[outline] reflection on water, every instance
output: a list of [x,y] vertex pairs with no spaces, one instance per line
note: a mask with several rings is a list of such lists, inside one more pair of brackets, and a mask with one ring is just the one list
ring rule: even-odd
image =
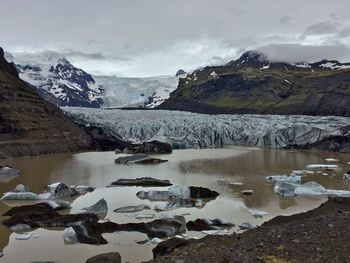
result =
[[[316,175],[303,178],[304,181],[314,180],[329,188],[340,189],[349,189],[348,185],[341,178],[348,167],[349,155],[309,151],[263,150],[237,147],[229,149],[182,150],[161,158],[167,158],[169,162],[154,166],[126,166],[114,164],[115,154],[111,152],[100,153],[92,152],[73,154],[62,154],[43,157],[22,158],[10,160],[5,163],[22,171],[24,174],[9,181],[0,181],[0,193],[5,192],[13,189],[17,184],[22,183],[29,187],[31,191],[41,193],[47,184],[59,181],[72,185],[85,184],[98,187],[95,191],[73,200],[71,213],[79,213],[81,209],[94,203],[103,197],[108,202],[109,210],[106,218],[119,223],[140,222],[132,216],[113,212],[114,209],[124,206],[145,203],[153,207],[162,202],[150,202],[146,200],[139,200],[135,194],[143,188],[137,187],[121,187],[105,188],[108,184],[119,178],[134,178],[146,176],[162,179],[168,179],[175,184],[200,186],[207,187],[220,193],[218,198],[210,202],[203,208],[184,208],[172,211],[159,213],[148,211],[157,215],[162,214],[172,215],[188,213],[186,220],[192,220],[199,218],[225,218],[236,224],[247,222],[254,224],[260,224],[276,215],[291,214],[311,209],[319,205],[326,198],[318,197],[312,197],[281,198],[272,192],[273,184],[265,182],[264,177],[275,174],[288,174],[293,170],[304,169],[307,164],[316,163],[324,163],[324,158],[331,157],[339,159],[340,169],[327,175]],[[103,235],[110,244],[101,246],[85,245],[65,245],[62,236],[62,229],[39,229],[34,232],[39,234],[39,238],[24,241],[16,240],[15,234],[5,227],[0,226],[0,251],[3,250],[4,255],[0,262],[24,262],[50,260],[54,260],[62,262],[83,262],[89,257],[100,253],[116,251],[121,253],[123,261],[138,262],[152,258],[151,250],[155,245],[140,245],[135,242],[146,238],[145,234],[123,232]],[[249,207],[263,210],[270,213],[262,219],[253,218],[248,211]],[[19,205],[19,202],[0,202],[0,213],[3,214],[10,206]],[[250,196],[241,196],[241,190],[250,189],[255,192]],[[190,231],[187,235],[201,237],[202,233]],[[234,185],[229,183],[240,182],[244,185]]]

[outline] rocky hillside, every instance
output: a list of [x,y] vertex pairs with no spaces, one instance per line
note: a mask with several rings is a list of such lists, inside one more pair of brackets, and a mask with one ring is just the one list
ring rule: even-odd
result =
[[350,63],[345,64],[331,60],[324,60],[314,63],[299,63],[295,64],[272,62],[263,54],[249,50],[239,58],[224,65],[201,68],[188,75],[184,78],[180,79],[178,88],[171,94],[170,98],[160,105],[160,109],[182,110],[206,113],[247,113],[270,114],[294,114],[317,115],[329,115],[350,116]]
[[10,53],[5,55],[7,60],[15,63],[20,78],[30,84],[37,92],[41,96],[47,100],[59,106],[75,106],[99,108],[103,103],[99,97],[103,92],[102,86],[98,85],[92,75],[72,65],[68,60],[58,53],[48,51],[41,54],[31,55],[26,55],[13,57]]
[[5,60],[3,51],[0,47],[0,158],[27,155],[31,155],[78,150],[88,148],[89,144],[89,140],[83,132],[76,125],[66,118],[60,109],[43,99],[32,90],[24,81],[20,80],[16,68]]

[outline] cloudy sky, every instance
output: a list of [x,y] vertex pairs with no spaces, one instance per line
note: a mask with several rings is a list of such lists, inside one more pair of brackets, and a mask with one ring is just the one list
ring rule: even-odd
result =
[[174,74],[180,68],[190,70],[203,65],[223,63],[236,58],[245,50],[254,49],[264,51],[273,60],[296,62],[303,60],[314,61],[324,58],[350,61],[350,0],[344,0],[129,0],[62,0],[58,1],[44,0],[1,0],[0,17],[0,46],[15,55],[19,56],[24,53],[36,53],[50,50],[61,53],[78,66],[92,73],[102,75],[133,76],[144,76]]

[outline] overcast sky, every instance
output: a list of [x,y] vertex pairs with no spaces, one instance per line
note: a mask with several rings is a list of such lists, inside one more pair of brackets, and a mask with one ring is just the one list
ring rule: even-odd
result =
[[17,55],[24,52],[39,52],[50,50],[60,52],[76,65],[92,73],[102,75],[133,76],[145,76],[173,74],[180,68],[190,70],[203,65],[223,63],[236,58],[245,50],[254,49],[265,51],[272,60],[295,61],[307,60],[312,62],[323,58],[336,59],[350,62],[350,0],[62,0],[58,1],[44,0],[1,0],[0,17],[0,45],[7,51]]

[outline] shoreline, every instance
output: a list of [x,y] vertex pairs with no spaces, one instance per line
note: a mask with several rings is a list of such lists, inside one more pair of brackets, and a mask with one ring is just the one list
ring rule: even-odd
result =
[[[179,245],[170,253],[161,248],[164,243],[158,244],[158,252],[163,251],[164,255],[157,256],[149,262],[166,262],[170,263],[177,262],[257,262],[268,263],[277,262],[281,263],[304,262],[350,262],[350,252],[348,249],[348,241],[350,237],[350,225],[348,224],[350,217],[350,198],[329,198],[329,200],[322,204],[318,208],[302,213],[296,214],[289,216],[278,216],[266,222],[256,229],[250,230],[240,234],[235,234],[227,236],[208,236],[201,239]],[[168,247],[169,251],[173,249]]]

